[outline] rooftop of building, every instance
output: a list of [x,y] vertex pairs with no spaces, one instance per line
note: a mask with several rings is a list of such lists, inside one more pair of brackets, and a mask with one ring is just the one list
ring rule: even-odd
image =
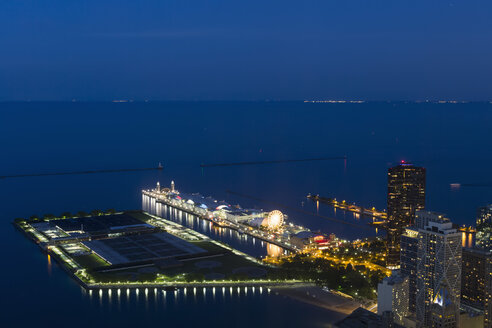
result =
[[224,201],[220,201],[216,200],[211,197],[205,197],[198,193],[194,193],[190,194],[186,193],[172,193],[171,197],[176,199],[183,200],[188,203],[210,211],[223,210],[233,215],[239,216],[243,216],[256,214],[260,214],[264,211],[255,209],[245,209],[238,205],[232,205]]
[[313,238],[318,235],[320,235],[310,231],[301,231],[292,236],[294,236],[301,239],[306,239]]
[[419,230],[423,231],[440,234],[445,235],[455,234],[459,233],[461,234],[452,223],[453,222],[434,222],[430,221],[424,228]]
[[50,224],[57,227],[63,231],[69,234],[73,232],[82,231],[90,234],[103,231],[107,231],[107,232],[118,229],[125,229],[135,227],[151,227],[150,225],[146,224],[126,213],[119,214],[87,217],[74,218],[59,220],[54,220],[50,222]]
[[400,270],[394,270],[392,273],[392,275],[388,277],[385,277],[382,282],[383,284],[392,285],[400,284],[404,282],[405,280],[405,278],[400,274]]
[[418,236],[418,229],[415,227],[406,227],[403,232],[402,235],[403,236],[415,238]]
[[415,223],[415,227],[420,230],[437,233],[444,234],[450,234],[458,232],[458,227],[452,223],[450,219],[446,217],[446,214],[441,213],[432,211],[424,210],[417,210],[416,213]]
[[431,218],[431,216],[434,220],[439,221],[450,221],[449,218],[446,217],[446,214],[438,212],[426,210],[416,210],[415,215],[418,216],[425,216]]
[[401,160],[399,164],[399,165],[406,166],[413,166],[413,163],[409,162],[410,161]]
[[483,249],[478,247],[469,248],[471,247],[463,247],[463,254],[466,255],[466,253],[471,254],[478,256],[486,256],[490,254],[490,253],[487,249]]
[[111,264],[117,264],[128,263],[136,261],[141,261],[173,257],[190,254],[203,253],[206,251],[197,246],[177,237],[165,232],[158,232],[158,233],[122,236],[116,238],[86,241],[83,244]]
[[421,167],[415,165],[411,162],[403,160],[401,160],[398,164],[390,168],[389,170],[399,169],[406,168],[414,168],[418,170],[425,170],[425,168]]
[[[372,312],[360,307],[355,310],[348,316],[335,324],[335,327],[342,328],[356,328],[365,327],[369,328],[388,327],[387,319]],[[402,328],[403,326],[393,323],[391,327],[398,328]]]

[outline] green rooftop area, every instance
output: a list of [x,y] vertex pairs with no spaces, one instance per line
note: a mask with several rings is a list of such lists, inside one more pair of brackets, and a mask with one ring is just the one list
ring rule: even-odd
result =
[[161,284],[168,286],[174,284],[187,283],[264,281],[270,279],[272,269],[251,257],[210,239],[206,236],[173,222],[147,214],[141,211],[130,211],[117,213],[113,211],[109,213],[99,212],[84,216],[73,216],[67,215],[25,219],[16,219],[13,223],[45,251],[51,255],[83,284],[87,286],[106,284],[122,285],[127,284]]

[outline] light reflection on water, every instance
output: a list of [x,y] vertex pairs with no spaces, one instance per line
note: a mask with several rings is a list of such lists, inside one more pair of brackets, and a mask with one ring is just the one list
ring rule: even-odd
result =
[[50,254],[47,254],[47,261],[48,259],[47,263],[48,273],[51,277],[52,271],[52,263]]
[[[228,298],[245,298],[252,299],[256,298],[267,297],[268,292],[262,287],[253,287],[207,287],[199,288],[193,287],[193,295],[187,295],[188,288],[180,288],[170,292],[160,288],[146,289],[141,288],[131,289],[127,289],[127,293],[121,293],[120,289],[116,290],[117,297],[112,297],[113,291],[110,289],[99,289],[94,297],[91,289],[87,292],[82,292],[82,297],[92,304],[102,309],[111,311],[114,304],[119,312],[122,309],[129,309],[137,305],[142,305],[146,312],[155,311],[164,307],[171,307],[177,305],[196,302],[201,303],[221,303],[226,302]],[[140,292],[144,291],[145,297],[139,297]]]
[[184,226],[204,234],[211,238],[222,242],[230,246],[255,257],[270,256],[277,256],[284,253],[284,249],[276,245],[266,242],[257,243],[254,237],[239,233],[238,231],[222,227],[218,227],[214,225],[210,221],[202,219],[194,215],[155,201],[156,200],[144,194],[142,204],[143,210],[155,215],[178,223]]
[[470,248],[473,247],[475,242],[474,237],[474,233],[462,231],[462,247],[466,247]]
[[267,252],[268,256],[273,257],[277,257],[283,254],[284,250],[284,249],[276,245],[268,243],[267,246]]

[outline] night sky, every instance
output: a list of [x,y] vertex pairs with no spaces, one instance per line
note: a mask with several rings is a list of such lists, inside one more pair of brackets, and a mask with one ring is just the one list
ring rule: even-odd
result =
[[488,0],[416,0],[281,0],[184,0],[44,1],[0,1],[0,101],[17,100],[109,100],[113,99],[158,100],[267,100],[342,99],[391,100],[439,99],[492,100],[492,1]]

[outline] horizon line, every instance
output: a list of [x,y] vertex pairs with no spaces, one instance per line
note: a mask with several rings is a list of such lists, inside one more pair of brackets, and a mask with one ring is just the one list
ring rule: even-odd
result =
[[216,102],[229,103],[233,102],[242,103],[283,103],[287,102],[296,103],[327,104],[351,104],[374,103],[421,103],[452,104],[475,103],[492,103],[492,100],[469,100],[447,99],[426,99],[404,100],[378,100],[356,99],[314,99],[290,100],[272,99],[228,100],[182,100],[164,99],[160,100],[140,99],[111,99],[91,100],[74,99],[70,100],[0,100],[0,103],[116,103],[166,103],[175,103],[179,102],[184,103],[197,103]]

